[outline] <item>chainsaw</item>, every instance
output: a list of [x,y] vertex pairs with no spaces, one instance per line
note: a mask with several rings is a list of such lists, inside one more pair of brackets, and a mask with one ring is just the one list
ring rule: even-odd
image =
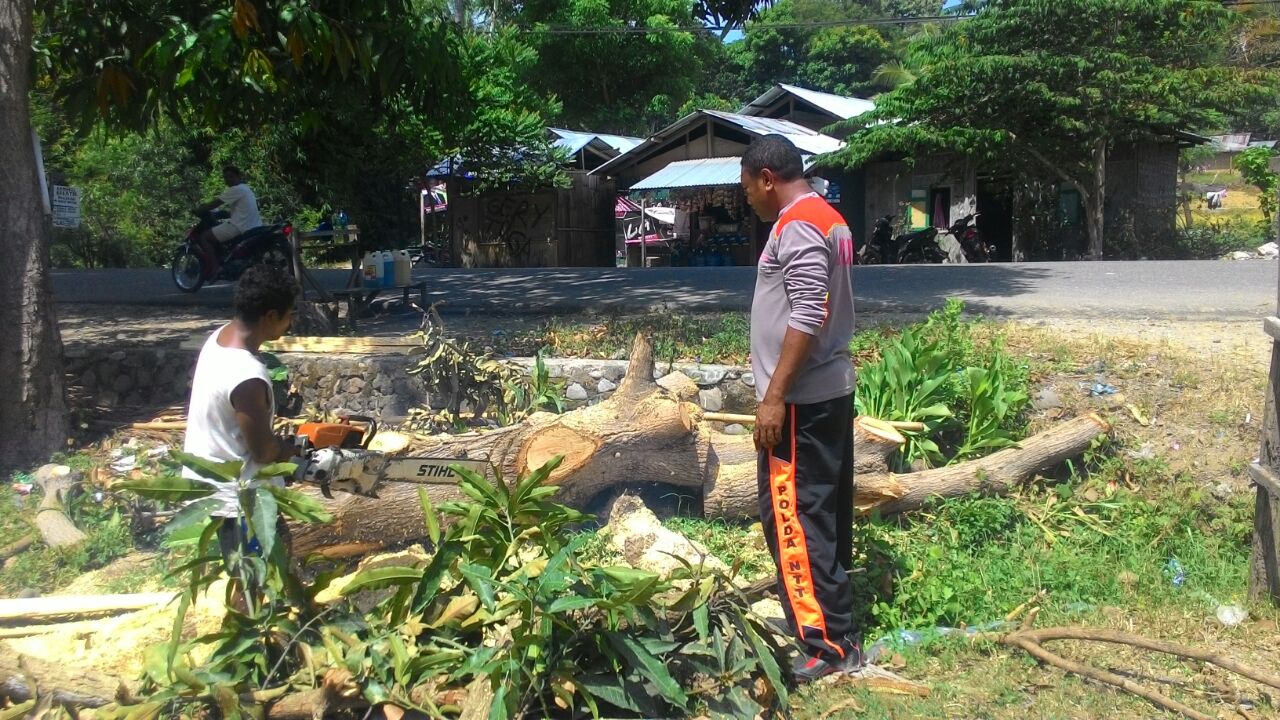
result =
[[458,479],[455,467],[484,475],[489,467],[488,461],[463,458],[405,457],[370,448],[378,429],[376,420],[363,416],[344,416],[337,422],[308,422],[301,425],[296,434],[296,443],[303,459],[294,480],[318,486],[325,498],[332,498],[335,490],[377,499],[376,488],[388,481],[424,485],[454,485]]

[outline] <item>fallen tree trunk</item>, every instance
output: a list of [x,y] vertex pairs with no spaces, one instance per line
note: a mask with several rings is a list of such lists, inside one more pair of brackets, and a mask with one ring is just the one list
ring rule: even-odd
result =
[[[558,415],[537,413],[521,424],[482,434],[437,437],[426,443],[416,443],[407,454],[419,456],[489,459],[510,483],[520,472],[535,469],[557,455],[565,458],[550,480],[560,488],[556,501],[581,508],[603,493],[617,493],[628,487],[660,482],[702,498],[702,513],[708,517],[754,517],[757,513],[756,451],[751,436],[717,433],[697,406],[673,396],[654,383],[651,346],[645,338],[637,337],[628,371],[614,395],[602,403]],[[896,474],[889,472],[889,459],[906,440],[891,425],[868,417],[855,422],[856,507],[863,512],[897,513],[916,509],[933,496],[949,497],[976,492],[999,494],[1087,448],[1094,437],[1110,429],[1100,417],[1090,416],[1065,422],[1023,442],[1020,448],[1003,451],[984,459],[918,473]],[[327,502],[336,521],[323,525],[293,526],[294,550],[301,555],[322,551],[331,558],[363,553],[382,547],[421,539],[426,534],[417,494],[420,485],[387,482],[377,499],[346,495]],[[434,503],[463,497],[451,483],[426,486]]]
[[114,615],[165,605],[175,598],[174,592],[112,595],[76,595],[52,596],[24,599],[0,599],[0,626],[25,625],[77,620]]
[[43,496],[36,515],[35,524],[46,544],[50,547],[59,547],[75,545],[84,541],[87,536],[65,515],[64,506],[66,494],[81,481],[81,474],[64,465],[45,465],[38,469],[34,475],[35,482],[40,485],[43,491]]

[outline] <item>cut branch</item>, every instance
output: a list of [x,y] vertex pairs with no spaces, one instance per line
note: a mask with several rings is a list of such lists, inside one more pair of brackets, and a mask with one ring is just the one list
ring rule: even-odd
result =
[[1164,709],[1181,714],[1193,720],[1215,720],[1214,716],[1209,716],[1164,695],[1113,673],[1070,660],[1050,652],[1031,639],[1016,633],[1006,639],[1005,643],[1021,649],[1045,663],[1074,674],[1089,678],[1121,689],[1143,698]]
[[1121,644],[1211,664],[1264,685],[1280,689],[1280,675],[1266,672],[1240,663],[1219,653],[1149,638],[1119,631],[1078,627],[1055,627],[1018,633],[1038,643],[1054,640],[1077,640]]
[[65,465],[46,465],[35,471],[34,480],[43,489],[43,497],[36,514],[35,523],[45,543],[50,547],[62,547],[75,545],[84,541],[86,537],[65,514],[64,505],[67,494],[81,481],[81,475]]

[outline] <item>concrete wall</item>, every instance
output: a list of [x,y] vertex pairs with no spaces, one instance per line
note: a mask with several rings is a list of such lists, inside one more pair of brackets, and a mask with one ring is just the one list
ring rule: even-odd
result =
[[871,163],[866,166],[864,178],[865,198],[865,211],[860,228],[854,228],[856,237],[869,238],[877,218],[891,214],[896,216],[895,223],[905,223],[905,205],[913,189],[950,188],[951,195],[950,212],[952,220],[976,211],[977,180],[973,168],[956,169],[950,166],[949,157],[939,156],[926,158],[911,164],[902,161]]

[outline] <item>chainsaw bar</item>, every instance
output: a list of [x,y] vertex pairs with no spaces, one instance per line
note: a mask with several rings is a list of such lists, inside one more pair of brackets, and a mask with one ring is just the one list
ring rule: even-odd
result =
[[459,458],[414,457],[394,457],[362,449],[323,448],[312,453],[304,468],[300,468],[302,481],[319,486],[325,497],[332,497],[333,490],[376,498],[376,489],[381,483],[394,482],[427,485],[456,485],[459,479],[455,467],[483,475],[487,475],[489,464],[486,460]]
[[379,474],[382,481],[424,484],[443,484],[452,485],[457,483],[458,477],[452,468],[456,466],[483,476],[488,472],[489,462],[482,460],[447,458],[408,458],[397,457],[388,459]]

